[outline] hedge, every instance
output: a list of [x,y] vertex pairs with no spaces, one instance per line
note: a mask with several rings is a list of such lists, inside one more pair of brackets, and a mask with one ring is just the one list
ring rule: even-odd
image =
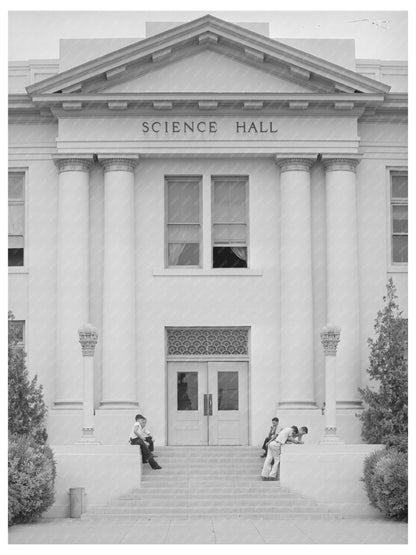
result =
[[386,517],[399,520],[407,520],[408,512],[408,467],[407,454],[393,449],[388,449],[384,456],[379,459],[374,468],[374,473],[372,479],[372,485],[376,501],[376,505]]
[[54,482],[56,471],[52,450],[46,445],[39,445],[33,437],[20,435],[11,435],[9,439],[9,473],[8,484],[9,488],[8,513],[8,520],[9,526],[16,523],[30,522],[35,520],[54,503]]

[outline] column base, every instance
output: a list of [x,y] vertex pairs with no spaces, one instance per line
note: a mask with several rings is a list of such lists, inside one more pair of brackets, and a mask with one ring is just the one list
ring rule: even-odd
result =
[[139,407],[139,403],[138,402],[126,401],[101,401],[99,409],[110,410],[136,409],[140,408]]
[[82,437],[75,443],[80,444],[80,443],[84,444],[98,444],[102,443],[98,441],[95,436],[95,432],[94,428],[83,428],[82,433]]
[[54,404],[53,408],[55,409],[74,410],[79,410],[83,408],[83,402],[78,400],[63,400],[59,401],[55,401]]
[[353,410],[362,409],[363,405],[362,401],[338,401],[337,400],[336,405],[337,410],[340,409],[346,409]]
[[290,401],[286,402],[279,402],[278,407],[278,409],[291,410],[291,409],[296,410],[307,410],[316,409],[318,408],[315,402],[311,401]]
[[325,428],[325,434],[321,440],[320,440],[319,444],[341,444],[345,443],[337,436],[337,430],[338,429],[330,427],[332,428]]

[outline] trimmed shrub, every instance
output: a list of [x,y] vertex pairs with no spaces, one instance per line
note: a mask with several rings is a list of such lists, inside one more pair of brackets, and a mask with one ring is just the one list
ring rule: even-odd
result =
[[374,468],[374,473],[372,479],[372,486],[376,501],[376,505],[386,517],[401,520],[407,520],[408,514],[408,466],[407,455],[394,449],[389,449],[385,455],[379,459]]
[[359,390],[366,408],[359,417],[363,421],[362,429],[362,437],[366,442],[385,444],[394,436],[407,436],[408,432],[408,331],[407,320],[398,308],[396,290],[391,277],[387,284],[387,294],[383,298],[385,305],[378,313],[374,326],[375,338],[368,340],[370,350],[368,374],[372,384]]
[[8,524],[21,523],[34,521],[54,503],[54,482],[56,471],[52,450],[48,446],[38,444],[32,436],[13,435],[9,438],[8,487],[9,492],[8,509]]
[[19,341],[19,335],[13,321],[14,315],[9,311],[8,372],[8,420],[9,442],[8,480],[9,492],[9,511],[8,520],[9,526],[15,523],[32,521],[40,517],[54,502],[54,481],[56,473],[52,450],[46,445],[47,437],[45,418],[47,411],[43,398],[42,387],[38,384],[37,377],[30,379],[25,363],[26,356]]
[[14,316],[10,311],[8,317],[8,424],[9,434],[20,434],[25,435],[29,434],[35,438],[38,443],[45,444],[47,440],[47,435],[45,421],[47,410],[43,398],[43,393],[42,386],[38,384],[37,376],[31,379],[25,363],[26,354],[23,349],[19,346],[19,339],[13,326]]
[[382,449],[373,452],[365,458],[364,465],[364,475],[362,479],[365,485],[366,492],[371,504],[375,507],[377,507],[377,499],[376,494],[373,487],[373,479],[375,471],[375,467],[378,462],[387,454],[387,449]]

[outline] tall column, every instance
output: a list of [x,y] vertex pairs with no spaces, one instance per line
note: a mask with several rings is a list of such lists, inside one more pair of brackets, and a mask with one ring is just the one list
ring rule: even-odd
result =
[[91,158],[74,157],[55,158],[55,163],[59,171],[58,184],[57,266],[57,298],[55,408],[82,408],[82,357],[79,349],[77,332],[80,322],[89,320],[88,273],[88,262],[89,190],[89,171],[92,164]]
[[337,346],[340,340],[340,329],[338,326],[328,325],[321,330],[321,342],[324,348],[325,360],[325,434],[319,443],[341,443],[337,435],[336,402],[336,360]]
[[78,330],[79,338],[79,342],[81,345],[83,360],[83,419],[82,436],[80,442],[87,443],[98,443],[95,438],[94,427],[94,367],[93,360],[95,349],[98,339],[97,329],[90,324],[85,324]]
[[313,344],[313,313],[311,211],[310,169],[315,159],[301,158],[276,158],[276,162],[280,169],[281,217],[281,254],[280,258],[281,276],[281,367],[280,399],[279,406],[283,408],[314,408],[314,367]]
[[103,340],[102,395],[102,408],[129,408],[137,406],[136,391],[136,355],[135,332],[135,219],[134,196],[134,170],[138,162],[138,156],[116,156],[110,157],[100,156],[100,161],[104,168],[104,265],[103,288],[103,325],[102,336]]
[[360,406],[360,396],[358,391],[361,381],[360,358],[359,276],[358,271],[358,249],[356,181],[356,167],[359,160],[346,158],[323,159],[326,173],[327,279],[327,321],[331,322],[336,321],[343,329],[343,339],[337,358],[337,404],[339,408],[356,408]]

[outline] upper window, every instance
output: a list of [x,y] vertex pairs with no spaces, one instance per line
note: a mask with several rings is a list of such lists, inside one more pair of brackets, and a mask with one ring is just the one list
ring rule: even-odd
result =
[[390,174],[391,210],[391,253],[393,263],[408,263],[408,176],[407,172],[395,171]]
[[24,244],[25,222],[24,173],[10,172],[8,178],[8,265],[11,266],[24,266]]
[[166,217],[167,250],[166,254],[167,266],[172,267],[184,266],[199,267],[200,265],[201,247],[201,216],[200,199],[201,179],[198,177],[176,177],[166,179],[167,214]]
[[247,246],[248,242],[247,209],[247,179],[243,177],[214,177],[212,185],[212,230],[213,268],[247,268]]

